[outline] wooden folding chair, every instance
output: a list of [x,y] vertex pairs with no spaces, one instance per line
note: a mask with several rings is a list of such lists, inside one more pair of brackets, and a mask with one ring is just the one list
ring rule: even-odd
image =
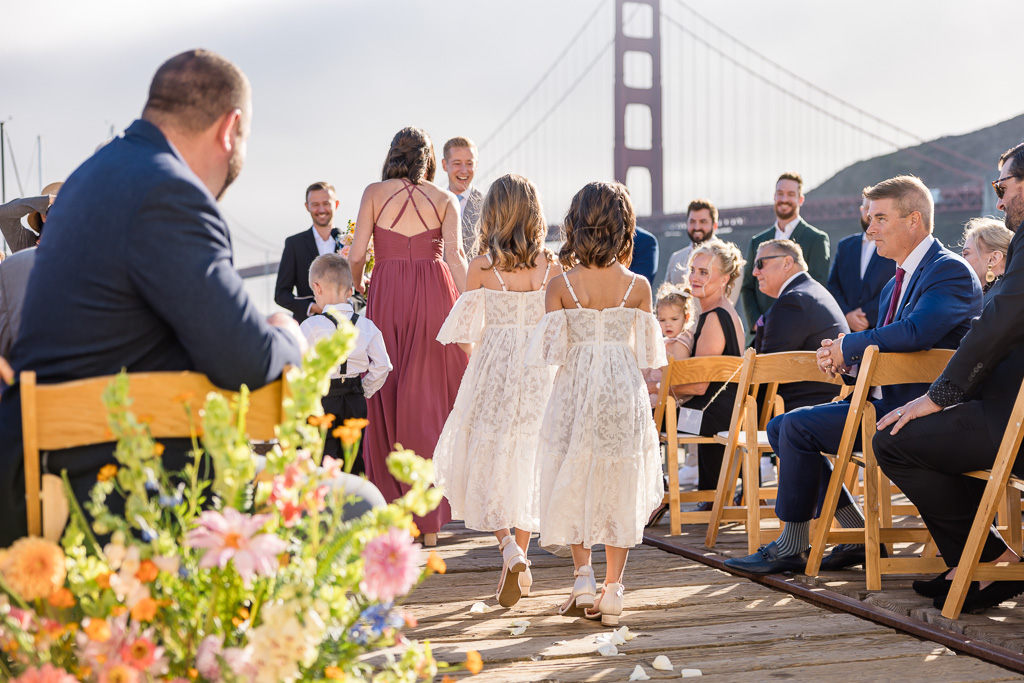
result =
[[[115,377],[107,376],[54,384],[37,384],[35,372],[27,371],[20,374],[28,531],[30,535],[56,540],[62,532],[68,516],[68,507],[60,477],[52,474],[40,475],[40,452],[111,442],[107,413],[101,395]],[[212,390],[233,398],[234,393],[217,388],[202,374],[191,372],[149,372],[129,374],[132,409],[138,418],[146,417],[153,438],[189,438],[192,428],[180,400],[181,395],[194,395],[197,411]],[[281,379],[251,393],[246,428],[251,439],[270,440],[276,438],[274,427],[284,418],[283,399],[287,392],[285,380]]]
[[[1020,492],[1024,490],[1024,480],[1013,475],[1012,471],[1024,436],[1024,384],[1021,386],[992,468],[988,470],[968,472],[964,475],[988,481],[942,611],[943,616],[950,619],[958,619],[971,581],[1024,580],[1024,562],[1002,563],[980,563],[981,554],[990,528],[1001,500],[1009,499],[1009,504],[1004,506],[1008,513],[1007,526],[1014,527],[1019,535],[1021,528]],[[1019,555],[1020,548],[1014,548]]]
[[[715,438],[718,443],[728,444],[734,434],[737,447],[727,451],[719,481],[727,480],[726,485],[718,488],[706,537],[705,546],[714,548],[723,518],[728,510],[742,510],[745,514],[749,553],[755,552],[762,543],[772,541],[779,534],[777,530],[761,531],[762,516],[775,517],[774,506],[762,506],[759,501],[776,497],[777,487],[761,487],[759,477],[759,466],[761,454],[772,450],[765,431],[768,421],[774,416],[785,412],[786,407],[778,391],[779,385],[807,381],[844,385],[840,378],[832,379],[820,371],[814,351],[798,351],[756,355],[753,349],[748,349],[744,358],[749,367],[737,389],[737,394],[743,397],[743,407],[734,417],[735,421],[729,431],[720,432]],[[735,466],[733,453],[743,451],[742,473],[744,500],[740,507],[730,505],[735,484],[733,473]],[[766,388],[763,409],[758,413],[757,397],[762,385]]]
[[[714,500],[715,491],[680,492],[678,473],[679,463],[678,449],[680,445],[717,443],[715,437],[706,437],[678,432],[678,404],[669,389],[674,385],[709,382],[713,384],[724,382],[741,383],[745,365],[744,358],[729,356],[713,356],[688,359],[677,361],[671,359],[663,372],[658,402],[654,414],[655,424],[664,430],[660,435],[662,442],[666,443],[667,465],[669,484],[663,502],[669,504],[670,524],[670,534],[679,535],[683,521],[690,523],[707,523],[711,518],[711,511],[694,511],[682,512],[681,503],[710,502]],[[734,403],[731,424],[736,424],[736,418],[742,402],[737,391],[737,399]],[[729,460],[730,445],[726,443],[726,455],[725,460]],[[723,485],[724,479],[720,477],[719,488]],[[735,448],[735,441],[730,448]]]
[[[866,585],[868,590],[881,590],[881,574],[929,573],[944,570],[945,564],[934,555],[934,545],[925,526],[893,528],[891,513],[918,514],[914,506],[893,507],[891,503],[893,487],[878,467],[874,457],[872,442],[878,417],[873,404],[868,401],[871,388],[907,384],[929,384],[941,374],[953,351],[940,349],[908,353],[879,353],[877,346],[869,346],[863,355],[837,454],[821,454],[834,460],[832,473],[820,515],[812,530],[812,544],[805,574],[817,577],[826,545],[832,543],[865,544]],[[864,505],[865,527],[861,529],[831,529],[841,489],[850,463],[864,467]],[[891,544],[897,542],[925,543],[925,552],[920,557],[880,557],[880,543]],[[863,457],[854,457],[853,448],[859,432],[861,438]]]

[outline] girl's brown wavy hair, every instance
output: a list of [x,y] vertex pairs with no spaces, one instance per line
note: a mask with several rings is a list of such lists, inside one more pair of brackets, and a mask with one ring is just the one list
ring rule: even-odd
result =
[[566,270],[578,265],[586,267],[609,267],[617,261],[628,267],[632,260],[636,223],[635,211],[627,189],[623,184],[615,182],[591,182],[585,186],[574,196],[564,220],[563,229],[565,241],[559,253],[559,259]]
[[500,270],[509,271],[534,267],[538,254],[548,251],[543,247],[548,232],[537,190],[533,183],[525,177],[514,174],[507,174],[492,182],[482,205],[476,248],[478,254],[488,254],[493,262],[482,269],[489,269],[492,265]]

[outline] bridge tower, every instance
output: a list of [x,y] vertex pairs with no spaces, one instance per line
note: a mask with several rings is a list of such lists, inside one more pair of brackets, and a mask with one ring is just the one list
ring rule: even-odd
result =
[[[615,76],[614,105],[615,109],[614,146],[614,173],[616,180],[625,183],[628,171],[632,168],[643,168],[649,170],[651,185],[651,217],[660,217],[664,215],[662,120],[661,48],[660,33],[660,0],[615,0]],[[649,148],[630,148],[626,146],[625,136],[627,109],[631,105],[640,108],[638,114],[645,109],[649,115],[651,127],[651,143]],[[635,7],[645,5],[651,8],[651,25],[649,34],[642,37],[626,35],[624,31],[624,10],[627,5]],[[651,79],[647,88],[626,86],[624,76],[627,54],[629,59],[643,59],[644,54],[649,57]]]

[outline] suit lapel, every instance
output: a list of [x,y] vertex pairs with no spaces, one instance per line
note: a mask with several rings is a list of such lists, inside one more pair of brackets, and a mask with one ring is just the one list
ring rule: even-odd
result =
[[915,289],[921,278],[924,271],[942,248],[941,244],[937,239],[928,250],[921,262],[915,270],[906,286],[906,289],[899,309],[893,319],[898,320],[902,318],[902,311],[906,310],[911,301],[911,297],[915,294]]
[[314,236],[314,232],[315,228],[312,227],[304,233],[305,235],[303,242],[306,246],[307,251],[310,259],[315,259],[319,254],[318,248],[316,243],[316,239]]

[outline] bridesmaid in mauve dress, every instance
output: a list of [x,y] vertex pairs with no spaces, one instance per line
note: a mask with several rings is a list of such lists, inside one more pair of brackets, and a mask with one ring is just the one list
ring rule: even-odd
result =
[[[466,283],[466,266],[456,197],[432,184],[436,168],[433,146],[427,132],[411,127],[401,130],[392,141],[380,182],[369,185],[362,196],[350,258],[357,291],[363,292],[366,285],[363,273],[369,241],[373,238],[375,261],[368,297],[367,317],[380,329],[394,367],[384,385],[368,402],[368,425],[364,434],[366,474],[389,502],[401,496],[409,489],[391,476],[385,462],[396,443],[430,459],[452,407],[469,359],[457,345],[445,346],[436,341],[437,334]],[[439,507],[425,517],[415,519],[427,546],[436,542],[436,532],[452,518],[449,503],[444,499]]]

